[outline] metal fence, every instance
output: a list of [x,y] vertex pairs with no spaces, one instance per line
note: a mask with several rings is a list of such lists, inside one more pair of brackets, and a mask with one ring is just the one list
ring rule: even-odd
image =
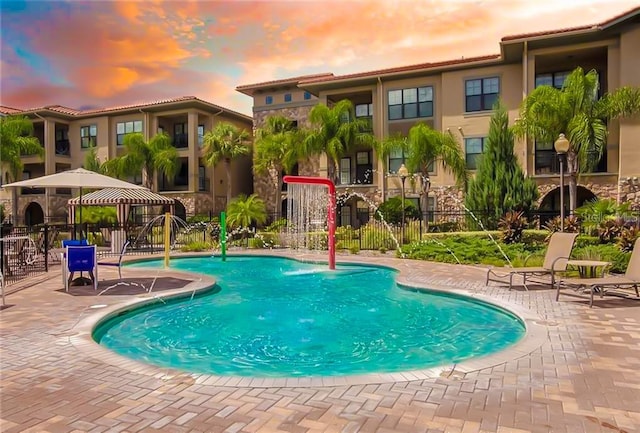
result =
[[[2,236],[0,236],[0,268],[6,285],[10,285],[25,278],[39,275],[47,271],[51,265],[59,264],[63,240],[83,238],[98,246],[98,255],[102,257],[119,254],[123,244],[128,241],[127,254],[137,255],[154,254],[164,250],[164,221],[159,219],[153,223],[120,225],[116,224],[95,224],[85,223],[80,225],[60,224],[49,224],[27,227],[2,226]],[[207,243],[212,240],[217,240],[219,229],[216,223],[205,222],[188,224],[172,219],[170,244],[172,249],[180,249],[187,245],[198,243]]]

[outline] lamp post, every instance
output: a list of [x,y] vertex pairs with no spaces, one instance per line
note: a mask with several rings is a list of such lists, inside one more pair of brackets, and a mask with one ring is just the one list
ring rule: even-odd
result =
[[401,241],[403,245],[404,241],[405,235],[404,237],[405,223],[405,183],[406,179],[409,175],[408,170],[403,163],[398,170],[398,175],[401,180],[401,219],[402,217],[401,224]]
[[564,203],[564,162],[568,151],[570,147],[570,142],[568,141],[562,132],[554,143],[554,147],[557,153],[560,164],[560,217],[561,221],[560,224],[560,228],[561,232],[564,232],[564,220],[565,216]]

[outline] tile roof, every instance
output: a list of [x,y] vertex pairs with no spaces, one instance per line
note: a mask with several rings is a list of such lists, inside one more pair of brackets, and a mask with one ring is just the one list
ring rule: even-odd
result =
[[300,82],[300,84],[308,84],[347,79],[364,77],[382,75],[422,70],[458,65],[477,62],[496,60],[500,60],[500,54],[494,54],[490,55],[480,56],[437,62],[417,64],[390,68],[370,71],[343,75],[319,77],[314,79],[308,79]]
[[16,109],[11,107],[5,106],[1,106],[0,104],[0,113],[8,115],[18,114],[22,112],[24,110]]
[[246,115],[217,105],[203,100],[193,96],[182,96],[180,97],[172,98],[148,102],[130,104],[112,107],[91,109],[87,110],[78,110],[58,105],[52,105],[22,110],[4,106],[0,106],[0,113],[11,114],[25,113],[24,114],[35,112],[48,110],[71,116],[80,116],[93,115],[131,109],[148,107],[172,103],[188,101],[197,101],[211,106],[217,109],[226,111],[226,112],[250,119],[252,117]]
[[320,73],[316,74],[312,74],[275,80],[252,84],[236,86],[236,90],[239,91],[262,87],[271,86],[280,84],[295,83],[302,81],[319,77],[333,77],[333,73]]
[[591,29],[596,30],[600,30],[603,28],[613,24],[622,18],[640,13],[640,7],[635,8],[624,12],[597,24],[585,25],[573,27],[528,33],[505,36],[500,40],[504,42],[521,39],[534,38],[534,37],[547,36]]

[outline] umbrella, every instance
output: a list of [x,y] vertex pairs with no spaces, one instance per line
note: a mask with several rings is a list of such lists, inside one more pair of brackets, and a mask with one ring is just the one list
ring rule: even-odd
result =
[[[41,188],[51,187],[64,188],[80,188],[80,205],[82,202],[82,188],[89,188],[95,189],[108,188],[137,189],[149,190],[142,186],[130,183],[81,168],[75,169],[31,179],[16,182],[2,185],[7,188],[14,187]],[[82,208],[80,207],[80,224],[82,221]]]

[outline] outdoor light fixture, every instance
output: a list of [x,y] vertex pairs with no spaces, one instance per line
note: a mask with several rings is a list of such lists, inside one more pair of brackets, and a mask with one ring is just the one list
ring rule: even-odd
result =
[[408,169],[406,167],[403,163],[399,168],[397,173],[401,180],[401,219],[402,217],[401,224],[401,241],[404,245],[404,237],[405,215],[405,183],[406,179],[409,175]]
[[562,132],[557,139],[554,144],[555,151],[557,152],[560,165],[560,228],[561,232],[564,232],[564,220],[565,216],[564,201],[564,164],[566,157],[566,155],[570,147],[570,142]]

